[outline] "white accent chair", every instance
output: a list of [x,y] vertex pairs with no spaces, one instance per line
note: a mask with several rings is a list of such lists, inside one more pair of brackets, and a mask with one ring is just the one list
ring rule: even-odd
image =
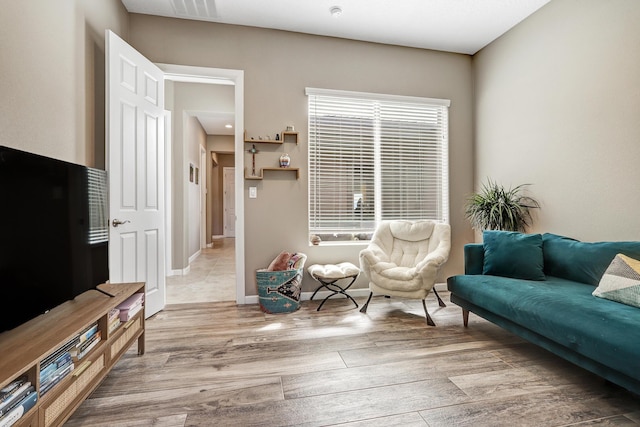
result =
[[369,279],[370,294],[367,301],[360,311],[365,314],[373,294],[422,300],[427,324],[431,326],[436,326],[427,309],[425,300],[430,291],[433,290],[441,307],[447,306],[433,288],[440,268],[447,260],[450,252],[451,241],[449,224],[426,220],[411,221],[407,220],[383,221],[376,230],[368,247],[360,252],[359,256],[361,272]]

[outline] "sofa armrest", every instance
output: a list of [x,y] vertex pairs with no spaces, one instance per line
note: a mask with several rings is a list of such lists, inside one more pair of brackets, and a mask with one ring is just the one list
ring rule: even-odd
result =
[[484,248],[482,243],[472,243],[464,245],[464,258],[465,274],[470,275],[480,275],[483,273],[484,255]]

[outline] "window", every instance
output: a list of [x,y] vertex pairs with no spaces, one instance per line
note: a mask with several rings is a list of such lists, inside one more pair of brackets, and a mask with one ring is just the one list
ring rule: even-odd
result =
[[396,219],[429,219],[448,222],[448,100],[396,96],[307,88],[309,107],[309,228],[311,234],[319,235],[322,240],[368,240],[380,221]]

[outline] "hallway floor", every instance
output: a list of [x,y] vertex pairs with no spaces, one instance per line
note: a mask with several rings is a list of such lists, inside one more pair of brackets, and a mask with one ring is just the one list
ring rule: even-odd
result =
[[186,275],[178,276],[171,276],[166,278],[166,294],[167,304],[177,304],[232,301],[236,301],[235,264],[235,238],[224,238],[213,247],[203,249],[200,255],[191,263],[190,270]]

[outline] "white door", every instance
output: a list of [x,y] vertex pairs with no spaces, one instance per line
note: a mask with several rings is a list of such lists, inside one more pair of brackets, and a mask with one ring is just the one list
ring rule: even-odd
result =
[[134,282],[144,282],[146,286],[145,313],[148,317],[163,309],[165,304],[164,191],[164,76],[161,70],[111,31],[106,30],[106,92],[107,166],[109,181],[110,217],[109,266],[111,283]]
[[223,167],[223,219],[224,233],[225,237],[235,237],[235,226],[236,222],[235,205],[235,168],[231,167]]

